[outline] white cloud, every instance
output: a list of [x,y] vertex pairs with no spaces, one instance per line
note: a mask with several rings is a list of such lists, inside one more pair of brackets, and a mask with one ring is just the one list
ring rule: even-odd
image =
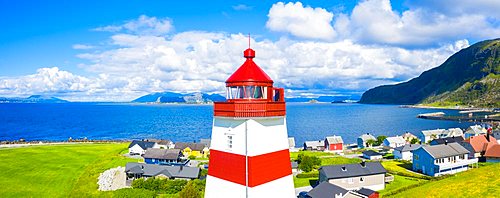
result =
[[145,15],[141,15],[138,19],[128,21],[121,25],[111,25],[102,27],[94,28],[93,31],[99,31],[114,32],[125,31],[129,33],[139,34],[144,35],[163,35],[172,31],[173,29],[173,25],[171,19],[165,18],[149,17]]
[[332,26],[333,14],[322,8],[313,8],[308,6],[304,7],[301,2],[292,3],[292,2],[285,4],[279,1],[270,8],[268,15],[269,18],[266,24],[266,27],[273,31],[289,33],[297,37],[304,38],[317,39],[330,40],[334,38],[336,34]]
[[72,46],[73,49],[82,50],[93,49],[95,46],[83,44],[76,44]]
[[238,11],[242,11],[251,10],[254,8],[251,6],[249,6],[244,4],[240,4],[238,5],[232,6],[233,9]]

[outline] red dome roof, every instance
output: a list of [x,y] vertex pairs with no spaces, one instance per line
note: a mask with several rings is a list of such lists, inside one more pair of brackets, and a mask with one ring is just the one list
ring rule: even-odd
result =
[[249,48],[250,49],[245,50],[243,56],[247,58],[243,65],[238,68],[226,81],[227,85],[236,83],[240,84],[247,84],[245,83],[253,84],[257,83],[258,84],[271,84],[272,86],[273,81],[260,67],[256,65],[254,61],[252,60],[255,56],[255,51]]

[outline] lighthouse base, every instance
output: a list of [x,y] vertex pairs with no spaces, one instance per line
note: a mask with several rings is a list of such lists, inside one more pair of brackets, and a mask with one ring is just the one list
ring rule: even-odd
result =
[[248,187],[248,197],[247,194],[247,187],[243,185],[238,184],[224,180],[208,175],[207,178],[206,187],[205,198],[243,198],[247,197],[251,198],[264,197],[277,197],[290,198],[295,197],[295,193],[292,175],[289,175],[275,180],[264,184],[253,187]]

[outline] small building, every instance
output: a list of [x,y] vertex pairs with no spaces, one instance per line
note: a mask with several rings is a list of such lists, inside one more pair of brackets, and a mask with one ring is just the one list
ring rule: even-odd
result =
[[324,166],[320,167],[319,172],[319,183],[327,182],[349,190],[358,190],[362,188],[367,188],[376,191],[385,189],[385,174],[387,173],[386,169],[382,166],[380,162],[360,162],[362,163]]
[[406,145],[398,147],[395,148],[393,154],[394,154],[394,158],[397,159],[411,161],[413,158],[413,151],[421,147],[421,145],[417,144],[406,144]]
[[364,196],[360,196],[360,197],[371,198],[379,198],[379,193],[370,189],[366,188],[361,188],[361,189],[357,191],[355,191],[359,194]]
[[488,148],[485,153],[484,156],[486,162],[500,162],[500,147],[499,143]]
[[465,132],[465,137],[466,139],[471,137],[474,136],[485,135],[487,132],[487,130],[480,125],[474,125],[467,128],[467,130]]
[[128,147],[129,151],[129,154],[134,155],[143,155],[149,147],[150,148],[159,148],[159,146],[156,142],[142,141],[137,140],[133,140],[129,145]]
[[313,151],[323,151],[325,148],[325,144],[323,140],[319,140],[317,141],[305,141],[304,146],[304,150]]
[[371,160],[379,160],[383,158],[382,154],[379,153],[375,151],[371,150],[367,150],[362,152],[363,156],[363,158]]
[[402,136],[409,145],[411,143],[412,139],[417,139],[418,141],[418,137],[409,132],[405,132]]
[[383,146],[387,148],[392,148],[392,149],[397,147],[404,146],[406,143],[405,139],[401,136],[396,136],[392,137],[387,137],[383,142]]
[[158,147],[158,148],[165,149],[170,149],[174,148],[174,144],[171,140],[161,139],[148,139],[144,141],[151,142],[156,142]]
[[363,148],[370,147],[373,145],[369,145],[368,142],[369,140],[373,140],[375,141],[377,140],[374,136],[369,133],[365,133],[367,134],[364,134],[358,137],[357,140],[358,148],[362,149]]
[[140,178],[149,178],[153,177],[158,178],[177,179],[181,179],[190,180],[199,178],[200,172],[200,168],[196,167],[178,166],[165,166],[154,164],[148,164],[132,162],[127,163],[125,168],[125,172],[127,176],[127,180],[132,180]]
[[210,148],[211,140],[212,139],[200,139],[200,143],[205,145],[205,147]]
[[176,149],[180,149],[183,154],[183,156],[187,157],[191,156],[200,157],[207,157],[209,153],[209,149],[205,144],[199,143],[191,143],[180,142],[176,143],[174,148]]
[[469,138],[460,143],[463,147],[470,151],[469,152],[469,158],[478,158],[483,156],[488,148],[494,145],[498,145],[498,143],[496,139],[488,134],[486,135],[472,136]]
[[292,173],[296,173],[298,170],[298,163],[296,161],[292,161],[291,163]]
[[341,136],[337,136],[333,135],[335,136],[330,136],[325,138],[325,150],[328,151],[339,152],[343,152],[343,140]]
[[[464,133],[462,129],[458,128],[450,128],[447,130],[447,134],[445,134],[445,137],[459,137],[463,137],[464,135]],[[440,138],[444,138],[444,137],[440,137]]]
[[445,129],[436,129],[432,130],[424,130],[422,131],[417,135],[419,139],[420,139],[422,144],[426,144],[433,140],[433,139],[437,139],[443,134],[447,133]]
[[295,142],[295,141],[294,137],[288,137],[288,143],[290,151],[295,150],[295,145],[296,147]]
[[323,182],[318,185],[308,192],[306,197],[309,198],[377,198],[379,197],[379,193],[375,191],[366,188],[362,188],[358,190],[348,190],[337,185],[326,182]]
[[477,165],[478,159],[476,158],[472,159],[468,159],[469,151],[459,144],[457,143],[452,143],[448,144],[444,144],[431,146],[423,146],[413,151],[413,170],[430,176],[438,176],[446,174],[452,174],[468,170],[469,165]]
[[457,142],[455,143],[460,143],[465,140],[464,139],[462,136],[459,136],[455,137],[450,137],[435,139],[433,140],[428,144],[433,145],[437,145],[441,144],[452,143]]
[[143,156],[143,157],[146,164],[150,164],[169,165],[185,165],[186,161],[181,160],[181,157],[183,157],[182,153],[180,149],[166,149],[148,148]]

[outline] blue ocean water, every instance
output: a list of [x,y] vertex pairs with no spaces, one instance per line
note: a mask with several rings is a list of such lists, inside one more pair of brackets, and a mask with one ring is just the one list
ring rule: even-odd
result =
[[[0,104],[0,140],[17,140],[21,138],[28,140],[66,140],[70,137],[74,138],[105,139],[127,139],[160,138],[170,139],[174,141],[196,141],[202,138],[210,138],[213,115],[213,105],[176,105],[162,104],[158,105],[144,104],[96,103],[63,103],[61,104]],[[289,136],[294,136],[298,145],[307,140],[318,140],[330,135],[341,135],[346,143],[353,143],[360,134],[369,132],[375,135],[385,135],[389,136],[401,134],[407,131],[415,133],[422,130],[428,129],[458,127],[465,128],[475,123],[462,123],[451,121],[442,121],[418,119],[416,115],[422,113],[436,112],[437,110],[405,108],[400,108],[395,105],[336,104],[321,104],[287,103],[287,124]],[[449,114],[458,114],[453,110],[438,110]]]

